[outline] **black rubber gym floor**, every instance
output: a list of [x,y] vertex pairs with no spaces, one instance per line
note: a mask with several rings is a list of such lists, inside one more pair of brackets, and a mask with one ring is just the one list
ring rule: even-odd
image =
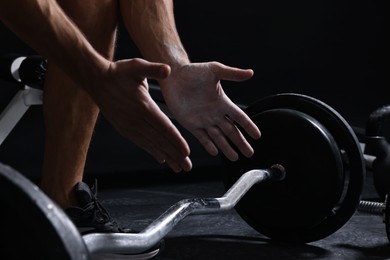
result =
[[[232,259],[248,260],[254,259],[390,259],[390,244],[386,235],[385,226],[381,215],[371,215],[357,211],[343,227],[333,234],[321,240],[305,244],[276,244],[252,228],[242,220],[235,210],[231,210],[219,213],[203,215],[190,215],[176,225],[170,233],[164,237],[165,247],[157,259],[194,259],[198,260],[215,259],[227,260]],[[204,178],[193,180],[184,178],[180,181],[147,183],[141,182],[135,183],[111,181],[103,178],[99,183],[99,198],[119,223],[137,230],[141,230],[146,227],[172,205],[180,200],[190,198],[214,198],[221,197],[226,191],[222,182],[219,178],[210,179]],[[361,199],[378,200],[379,198],[374,188],[369,171]]]

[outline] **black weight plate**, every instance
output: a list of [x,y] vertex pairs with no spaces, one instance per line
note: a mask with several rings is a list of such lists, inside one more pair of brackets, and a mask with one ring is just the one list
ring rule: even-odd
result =
[[[255,155],[249,159],[242,157],[236,162],[230,162],[224,158],[227,173],[225,183],[227,189],[235,182],[237,177],[246,171],[250,161],[250,168],[261,168],[268,167],[274,163],[284,163],[279,161],[267,161],[266,157],[268,152],[277,149],[279,154],[269,156],[285,160],[290,164],[294,161],[296,169],[289,170],[289,166],[285,166],[288,177],[290,171],[294,174],[291,179],[300,178],[287,181],[287,186],[281,181],[279,191],[289,197],[284,199],[291,202],[287,209],[278,208],[277,202],[272,203],[272,197],[265,190],[262,199],[256,198],[252,201],[244,202],[249,192],[236,206],[237,211],[250,225],[261,233],[275,240],[304,243],[314,241],[328,236],[338,230],[348,221],[355,211],[360,199],[365,173],[365,168],[360,145],[353,131],[349,125],[336,111],[326,104],[314,98],[303,95],[287,93],[271,96],[257,102],[246,109],[247,114],[253,118],[262,131],[263,135],[258,141],[250,141],[255,148]],[[291,120],[295,121],[298,114],[305,118],[303,122],[308,120],[315,123],[313,127],[322,130],[322,134],[317,133],[314,129],[308,130],[311,135],[301,132],[304,125],[300,123],[285,125],[278,119],[263,121],[264,113],[275,110],[292,111]],[[272,133],[267,134],[267,128],[271,123],[270,129],[276,129],[285,141],[276,141],[279,147],[275,147],[272,140],[276,140],[278,137],[272,137]],[[321,152],[313,153],[318,141],[320,149],[332,150],[337,147],[340,151],[332,155],[332,152],[325,152],[326,156],[321,161]],[[258,152],[260,146],[267,138],[271,138],[268,144],[263,146],[270,151]],[[269,191],[277,188],[277,184],[271,184],[272,188],[267,188],[268,184],[260,184],[255,189],[265,188]],[[312,188],[316,199],[312,200],[312,191],[305,186],[295,184],[303,181]],[[341,154],[343,164],[341,174],[337,168]],[[268,209],[275,210],[266,217],[257,218],[259,214],[267,214]],[[315,180],[317,174],[326,181],[321,185],[320,181]],[[300,139],[295,144],[289,139]],[[320,193],[330,197],[326,199],[321,197]],[[303,173],[294,172],[301,167]],[[271,202],[265,202],[267,206],[260,205],[269,199]],[[295,145],[295,149],[286,145]],[[264,161],[270,165],[263,165]],[[317,193],[316,188],[322,190]],[[325,173],[331,176],[324,177]],[[306,148],[300,144],[305,143]],[[268,207],[260,210],[261,207]],[[306,127],[311,127],[306,123]],[[311,216],[302,216],[307,214]],[[259,211],[265,212],[255,213]]]
[[245,172],[257,168],[267,168],[274,164],[281,164],[286,170],[286,178],[282,182],[259,184],[252,188],[239,203],[237,210],[250,225],[255,227],[260,233],[272,237],[292,237],[295,233],[310,230],[324,220],[340,198],[344,183],[343,165],[340,151],[333,138],[318,121],[304,113],[289,109],[271,109],[255,115],[251,119],[257,124],[261,124],[262,138],[253,145],[256,152],[255,156],[249,159],[241,159],[239,163],[233,163],[229,166],[233,182]]
[[1,209],[0,220],[2,224],[0,235],[1,240],[0,259],[90,259],[89,253],[79,232],[63,211],[55,204],[33,183],[18,172],[10,167],[0,163],[0,205]]

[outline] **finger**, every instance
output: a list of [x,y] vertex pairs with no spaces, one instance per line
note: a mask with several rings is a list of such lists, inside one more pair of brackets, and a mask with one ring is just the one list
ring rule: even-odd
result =
[[222,131],[227,138],[237,147],[244,156],[249,158],[253,155],[254,151],[250,144],[247,141],[241,132],[234,123],[228,118],[226,118],[220,122],[218,126]]
[[153,139],[154,145],[157,149],[162,151],[161,154],[158,158],[167,162],[170,162],[171,164],[176,163],[179,165],[189,154],[189,149],[187,144],[185,140],[179,135],[172,136],[168,133],[172,131],[176,128],[159,128],[161,127],[154,128],[150,126],[151,129],[149,133],[150,135],[154,136]]
[[145,78],[159,79],[163,79],[169,76],[171,71],[171,69],[169,65],[161,63],[149,62],[145,60],[136,58],[131,60],[132,69],[131,73],[138,77],[142,79]]
[[183,170],[187,172],[189,172],[192,168],[192,163],[188,156],[183,160],[180,162],[174,161],[172,160],[168,157],[166,161],[167,165],[175,172],[178,173],[182,171]]
[[218,149],[214,144],[207,132],[205,130],[201,130],[200,129],[192,131],[192,134],[197,138],[200,143],[210,155],[214,156],[218,155]]
[[190,152],[188,144],[168,117],[163,113],[152,99],[148,101],[144,102],[145,108],[140,120],[137,124],[136,122],[137,128],[132,127],[126,131],[129,133],[127,135],[132,137],[131,139],[153,156],[159,163],[167,162],[176,172],[181,170],[180,166],[182,163],[187,171],[191,168],[187,158]]
[[159,145],[165,150],[169,157],[177,161],[180,161],[189,156],[190,150],[187,142],[182,136],[179,131],[174,125],[170,119],[163,113],[155,102],[152,99],[149,104],[150,115],[145,118],[153,132],[157,139],[157,140],[161,142],[156,144]]
[[168,166],[176,173],[178,173],[182,171],[182,168],[180,166],[180,164],[179,164],[175,161],[168,159],[167,158],[167,162],[166,160]]
[[239,125],[248,133],[251,138],[255,139],[255,140],[260,138],[261,136],[261,132],[257,125],[253,122],[247,114],[239,108],[234,105],[236,108],[231,109],[228,113],[227,115],[231,121],[235,122],[234,123]]
[[214,65],[212,69],[216,75],[216,77],[223,80],[236,81],[242,81],[250,79],[254,74],[254,71],[251,69],[243,69],[227,66],[221,63],[217,62],[213,62],[212,65]]
[[210,137],[216,145],[224,154],[228,159],[232,161],[236,161],[239,157],[237,153],[231,146],[223,133],[218,127],[214,126],[207,129],[207,132]]
[[177,173],[183,170],[187,172],[189,172],[192,168],[192,163],[189,157],[182,158],[184,159],[180,161],[178,161],[170,157],[169,154],[163,152],[163,155],[162,155],[165,159],[160,162],[161,164],[166,163],[173,171]]
[[181,167],[184,171],[189,172],[192,168],[192,163],[189,157],[186,157],[184,161],[180,164]]
[[169,142],[162,137],[158,138],[152,138],[152,136],[156,136],[156,132],[154,130],[150,130],[141,134],[144,141],[142,147],[150,154],[161,164],[165,163],[175,172],[179,172],[183,170],[187,171],[191,170],[192,164],[188,157],[185,157],[181,159],[171,157],[172,153],[170,148],[166,148],[169,146]]
[[157,161],[162,164],[166,162],[165,161],[166,156],[164,151],[157,146],[155,144],[150,137],[150,135],[144,132],[138,132],[140,133],[133,132],[132,134],[133,138],[131,139],[133,143],[144,150],[149,154]]

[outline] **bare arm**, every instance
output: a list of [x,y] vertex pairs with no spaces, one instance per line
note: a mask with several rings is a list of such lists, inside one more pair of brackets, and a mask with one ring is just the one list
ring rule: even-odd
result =
[[[91,87],[90,80],[96,75],[107,70],[109,66],[109,62],[99,55],[92,47],[80,31],[67,16],[59,6],[55,0],[0,0],[0,15],[2,22],[24,41],[43,56],[48,57],[57,64],[74,80],[86,88]],[[89,66],[89,70],[82,69]]]
[[[126,26],[134,41],[146,59],[169,64],[172,69],[170,76],[159,81],[164,99],[176,120],[196,137],[210,155],[217,155],[219,149],[231,160],[237,160],[239,155],[235,150],[237,148],[246,157],[252,156],[254,152],[252,148],[237,126],[240,125],[252,138],[256,139],[260,137],[260,132],[258,128],[244,112],[227,97],[222,88],[220,80],[241,81],[250,79],[254,73],[251,69],[246,70],[227,66],[217,62],[191,63],[180,39],[176,27],[172,0],[120,0],[120,7]],[[232,147],[232,142],[236,148]]]
[[174,17],[173,2],[169,0],[148,1],[142,0],[131,0],[133,1],[122,0],[120,3],[120,9],[124,18],[127,29],[132,38],[140,50],[142,54],[147,60],[168,63],[173,69],[177,66],[181,66],[190,62],[186,52],[180,39],[177,31]]
[[187,143],[173,124],[158,107],[149,95],[146,78],[162,79],[167,77],[171,70],[166,64],[158,63],[152,63],[142,59],[133,59],[110,62],[99,55],[76,26],[72,22],[54,0],[0,0],[0,17],[2,22],[24,41],[41,54],[57,65],[75,81],[78,85],[86,90],[94,100],[110,123],[115,127],[117,131],[137,145],[147,151],[159,162],[167,162],[174,171],[190,170],[192,166],[188,157],[189,151]]

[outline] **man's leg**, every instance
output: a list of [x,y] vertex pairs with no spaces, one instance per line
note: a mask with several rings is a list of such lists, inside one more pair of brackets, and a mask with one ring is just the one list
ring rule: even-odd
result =
[[[77,182],[82,181],[86,158],[99,110],[90,97],[54,64],[49,61],[44,88],[43,107],[46,131],[45,142],[45,149],[41,187],[43,191],[64,209],[77,204],[72,190]],[[59,0],[60,4],[66,12],[80,28],[95,48],[107,58],[113,59],[117,19],[117,0]]]

